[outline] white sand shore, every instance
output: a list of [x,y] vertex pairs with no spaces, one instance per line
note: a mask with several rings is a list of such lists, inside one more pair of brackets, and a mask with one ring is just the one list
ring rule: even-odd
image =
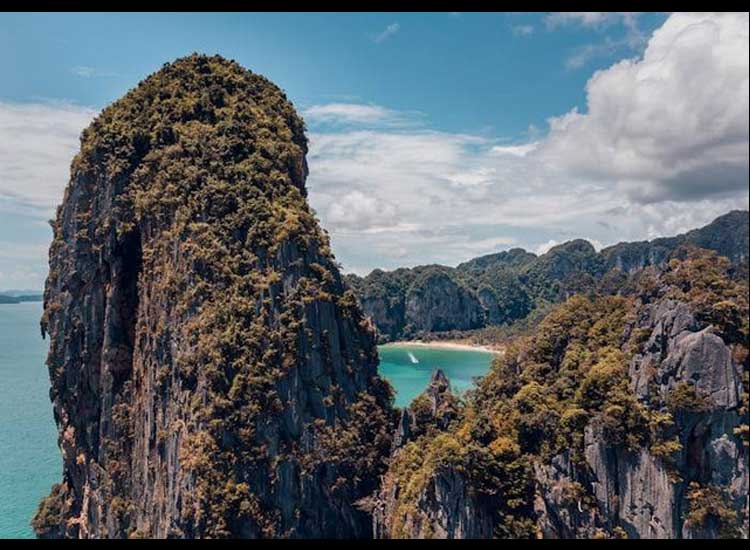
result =
[[398,341],[386,344],[386,345],[396,347],[422,347],[439,348],[460,350],[469,351],[481,351],[496,354],[501,354],[505,351],[501,348],[494,348],[465,342],[445,341],[436,341],[426,342],[419,340],[413,341]]

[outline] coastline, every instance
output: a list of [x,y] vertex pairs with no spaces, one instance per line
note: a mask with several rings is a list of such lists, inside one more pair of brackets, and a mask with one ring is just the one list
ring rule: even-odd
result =
[[500,354],[504,353],[504,348],[500,346],[492,347],[476,344],[465,341],[433,341],[427,342],[420,340],[414,340],[412,341],[399,341],[391,342],[382,345],[397,347],[427,347],[469,351],[477,351],[495,354]]

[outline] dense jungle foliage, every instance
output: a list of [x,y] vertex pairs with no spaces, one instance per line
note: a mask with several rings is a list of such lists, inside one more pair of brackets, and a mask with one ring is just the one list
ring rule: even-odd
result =
[[[668,467],[681,448],[677,415],[705,412],[710,405],[687,383],[679,383],[665,399],[639,400],[631,388],[627,369],[633,355],[642,351],[647,337],[635,322],[647,305],[670,299],[687,303],[702,326],[710,326],[733,350],[736,360],[742,365],[744,388],[740,413],[746,420],[734,433],[748,446],[748,280],[732,278],[730,262],[712,251],[680,247],[663,269],[648,268],[630,279],[628,291],[620,295],[576,294],[551,310],[536,327],[512,339],[505,353],[494,360],[489,372],[455,409],[460,412],[444,431],[431,425],[426,434],[408,443],[390,466],[399,487],[406,488],[399,493],[391,536],[405,535],[404,518],[420,515],[418,499],[425,487],[439,472],[458,471],[468,480],[472,496],[493,512],[496,537],[536,537],[534,502],[534,464],[549,464],[552,457],[568,451],[573,463],[584,465],[584,432],[595,425],[604,435],[606,445],[629,452],[646,449]],[[672,471],[672,483],[686,483],[690,508],[686,521],[698,524],[718,520],[723,535],[733,536],[741,518],[727,505],[721,487],[703,486]],[[564,488],[571,504],[586,507],[594,503],[590,488],[576,482]],[[620,537],[625,532],[617,528],[599,533],[602,537]]]

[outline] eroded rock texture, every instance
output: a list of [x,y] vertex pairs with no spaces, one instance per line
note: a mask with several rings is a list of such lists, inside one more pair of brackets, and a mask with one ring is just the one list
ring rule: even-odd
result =
[[[588,537],[618,528],[621,534],[633,538],[714,538],[722,536],[715,521],[693,526],[688,519],[690,482],[721,490],[721,502],[737,521],[738,530],[730,530],[728,534],[747,536],[748,482],[748,449],[735,434],[736,429],[748,419],[739,412],[742,366],[733,358],[732,349],[713,330],[696,320],[687,304],[666,299],[644,307],[635,329],[644,330],[647,337],[642,353],[635,354],[630,363],[630,386],[641,401],[655,406],[668,401],[678,387],[689,388],[701,400],[687,409],[676,412],[674,433],[679,441],[679,451],[668,461],[644,448],[634,452],[608,443],[600,425],[589,425],[585,431],[585,462],[580,465],[571,464],[568,452],[555,457],[549,466],[538,466],[537,471],[542,503],[542,533],[549,537]],[[556,495],[554,489],[576,483],[592,489],[593,499],[579,498],[575,506]]]
[[687,304],[669,299],[645,306],[634,328],[644,330],[647,337],[642,353],[635,354],[630,363],[630,386],[640,400],[653,406],[667,402],[678,387],[691,388],[700,401],[689,408],[676,411],[674,432],[680,444],[680,450],[668,461],[644,448],[634,452],[608,444],[601,426],[594,424],[585,429],[585,464],[577,467],[569,463],[567,453],[554,458],[550,467],[538,468],[546,512],[560,506],[552,493],[556,484],[581,482],[592,489],[594,499],[578,514],[563,506],[566,513],[549,514],[544,531],[546,535],[555,537],[592,536],[598,528],[613,529],[618,526],[630,538],[714,538],[721,535],[715,527],[691,525],[686,519],[689,506],[688,491],[690,483],[720,488],[725,506],[736,513],[742,531],[747,534],[748,451],[734,431],[746,420],[739,412],[742,366],[732,358],[732,349],[713,330],[696,320]]
[[55,221],[42,329],[50,338],[49,366],[52,400],[64,462],[62,480],[42,504],[33,524],[42,537],[370,537],[372,520],[352,503],[374,490],[390,446],[390,388],[378,378],[374,331],[342,281],[325,235],[305,201],[306,145],[302,122],[282,92],[267,80],[223,58],[194,55],[166,65],[104,111],[82,135],[81,150],[73,162],[70,181]]
[[736,210],[719,217],[706,226],[672,237],[639,242],[623,242],[597,252],[588,241],[578,239],[558,245],[539,256],[517,248],[472,259],[453,268],[439,265],[430,265],[398,269],[388,272],[376,268],[367,277],[347,276],[361,302],[363,309],[377,327],[382,341],[419,337],[425,333],[473,329],[479,327],[509,324],[525,317],[536,307],[561,302],[576,293],[586,293],[597,289],[608,294],[616,294],[626,291],[628,278],[650,266],[664,266],[681,246],[690,245],[715,251],[731,261],[737,278],[747,278],[748,254],[748,212]]
[[390,273],[375,269],[366,279],[348,274],[348,280],[357,294],[364,311],[377,327],[379,336],[382,342],[415,337],[425,333],[479,328],[485,324],[485,309],[476,293],[456,277],[455,270],[441,266],[422,266],[412,269],[400,269]]
[[374,514],[376,536],[414,538],[538,537],[543,538],[728,538],[748,537],[747,283],[728,279],[729,261],[706,251],[693,251],[686,259],[671,261],[664,271],[652,270],[645,274],[636,296],[586,298],[578,295],[551,312],[530,336],[510,346],[468,399],[452,409],[455,414],[442,423],[435,404],[445,400],[437,388],[449,385],[440,378],[404,412]]
[[444,272],[434,272],[421,278],[409,290],[406,295],[405,312],[407,326],[412,327],[412,331],[438,332],[453,329],[462,330],[476,328],[484,325],[484,315],[480,302],[472,292],[464,288]]
[[391,458],[396,465],[383,478],[380,490],[370,504],[373,511],[373,531],[377,538],[492,538],[492,515],[479,501],[468,480],[459,469],[449,465],[440,468],[422,484],[417,482],[406,488],[399,463],[413,451],[408,444],[419,446],[419,437],[430,437],[439,432],[447,429],[456,416],[456,397],[451,393],[449,381],[440,369],[434,372],[429,386],[408,408],[404,409],[395,435]]

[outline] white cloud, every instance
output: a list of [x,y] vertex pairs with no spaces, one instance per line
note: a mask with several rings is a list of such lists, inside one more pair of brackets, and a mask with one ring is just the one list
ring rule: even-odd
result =
[[605,39],[604,43],[592,44],[587,44],[575,49],[565,60],[565,67],[569,69],[578,69],[583,67],[588,64],[591,60],[614,52],[621,44],[610,39]]
[[91,67],[85,66],[76,66],[71,69],[71,71],[74,75],[79,76],[84,78],[88,78],[92,77],[95,73],[95,69]]
[[32,288],[41,289],[46,275],[46,258],[51,231],[44,220],[53,217],[55,208],[62,199],[63,191],[69,179],[70,163],[78,147],[80,132],[91,120],[95,114],[93,110],[61,103],[14,104],[0,102],[0,270],[4,273],[0,280],[0,288]]
[[[438,262],[451,264],[514,245],[529,246],[535,244],[520,235],[526,230],[567,227],[571,220],[585,220],[618,204],[616,198],[605,192],[599,192],[589,183],[575,181],[563,175],[551,176],[547,167],[530,157],[534,144],[504,146],[482,137],[414,129],[406,131],[371,130],[310,134],[309,173],[308,187],[311,203],[319,213],[324,226],[331,232],[334,248],[345,264],[378,266]],[[516,228],[512,235],[507,228]]]
[[[477,254],[475,244],[498,233],[514,238],[518,245],[542,251],[556,243],[585,236],[596,248],[622,241],[676,234],[706,223],[733,208],[748,208],[748,15],[675,15],[653,35],[641,59],[625,60],[594,74],[587,85],[587,111],[574,110],[550,120],[550,133],[529,143],[508,145],[476,136],[435,132],[422,129],[355,131],[311,135],[310,197],[333,236],[334,248],[355,265],[374,267],[390,261],[384,257],[397,249],[411,264],[437,261],[452,264]],[[377,216],[362,216],[360,225],[329,217],[327,208],[343,191],[361,190],[377,206],[377,198],[393,207],[387,211],[390,225],[378,223]],[[480,253],[508,247],[499,242]]]
[[585,178],[614,181],[623,194],[635,202],[643,203],[670,200],[693,200],[712,195],[736,194],[748,185],[748,14],[674,14],[653,35],[641,59],[625,60],[595,74],[587,84],[587,114],[575,110],[550,120],[550,134],[534,154],[569,174]]
[[400,29],[400,24],[396,22],[391,24],[390,24],[381,32],[374,37],[373,40],[376,43],[381,43],[390,37],[396,34]]
[[524,24],[526,25],[513,25],[511,28],[512,32],[515,36],[519,36],[526,37],[531,36],[534,32],[535,29],[533,25]]
[[364,193],[358,189],[340,197],[336,197],[328,207],[326,216],[330,223],[343,228],[361,228],[365,227],[371,230],[388,227],[396,224],[396,208],[388,202]]
[[605,36],[604,41],[599,43],[586,44],[576,48],[565,60],[565,66],[569,69],[577,69],[583,67],[595,58],[610,55],[622,47],[634,51],[641,49],[645,45],[646,37],[639,25],[640,12],[560,12],[547,15],[544,20],[547,29],[552,30],[562,26],[577,25],[601,32],[615,26],[620,26],[625,30],[622,38],[615,38],[611,36]]
[[538,255],[542,255],[546,253],[551,249],[559,244],[560,244],[557,240],[551,239],[546,242],[538,245],[533,249],[534,253]]
[[456,187],[470,187],[491,185],[494,181],[497,175],[496,169],[489,167],[477,167],[479,168],[466,169],[448,174],[446,177],[451,184]]
[[609,15],[605,12],[558,12],[545,15],[545,24],[550,28],[554,28],[571,23],[581,24],[587,26],[600,25]]
[[[563,243],[554,239],[551,239],[546,242],[541,243],[533,247],[532,246],[532,251],[539,256],[545,254],[558,245]],[[600,240],[596,239],[581,237],[577,237],[589,242],[597,252],[601,250],[604,246]]]
[[[674,15],[653,35],[641,59],[626,60],[594,74],[587,85],[587,109],[552,118],[548,135],[530,127],[528,143],[515,143],[467,134],[431,131],[416,116],[376,105],[341,102],[314,106],[303,112],[308,122],[329,124],[327,130],[310,132],[308,189],[311,203],[332,235],[333,247],[344,266],[364,272],[372,268],[435,262],[450,264],[517,245],[534,250],[584,236],[597,247],[617,242],[675,234],[704,224],[731,209],[748,207],[748,15]],[[0,103],[0,209],[31,209],[39,216],[49,217],[61,199],[80,131],[94,116],[93,110],[67,105]],[[15,266],[0,263],[6,278]],[[4,235],[6,219],[0,214],[0,236]]]
[[494,252],[498,250],[498,248],[505,248],[517,244],[517,239],[513,237],[503,236],[489,238],[476,240],[466,242],[461,245],[462,250],[470,251],[473,256],[478,256]]
[[544,19],[546,26],[551,29],[572,24],[595,28],[600,28],[615,23],[622,23],[627,26],[634,24],[640,14],[639,12],[557,12],[546,15]]
[[605,246],[598,239],[588,238],[584,240],[586,240],[592,245],[597,252],[601,250]]
[[62,198],[62,192],[69,178],[69,165],[78,147],[81,130],[94,118],[95,110],[66,104],[21,104],[0,102],[0,202],[12,202],[16,208],[34,208],[50,214]]
[[317,124],[351,125],[351,124],[364,125],[393,126],[404,126],[418,124],[419,113],[402,113],[376,105],[369,104],[336,102],[311,106],[303,111],[303,116],[308,123]]
[[493,146],[490,152],[500,155],[511,155],[519,157],[523,157],[535,150],[539,144],[539,142],[532,142],[523,144],[508,146]]
[[117,76],[117,74],[113,72],[109,71],[102,71],[89,66],[80,65],[71,68],[70,72],[73,74],[82,78],[103,77],[108,77]]

